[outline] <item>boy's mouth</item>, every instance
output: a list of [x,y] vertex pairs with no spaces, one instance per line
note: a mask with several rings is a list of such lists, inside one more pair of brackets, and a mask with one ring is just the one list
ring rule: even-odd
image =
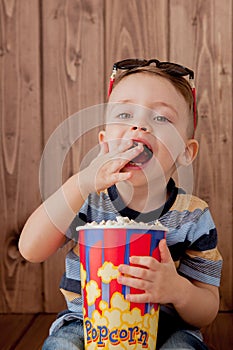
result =
[[149,146],[145,144],[140,141],[135,141],[134,139],[133,144],[134,145],[130,148],[136,147],[140,142],[143,146],[143,150],[138,156],[131,160],[128,164],[132,166],[137,166],[139,167],[146,163],[153,157],[153,153]]

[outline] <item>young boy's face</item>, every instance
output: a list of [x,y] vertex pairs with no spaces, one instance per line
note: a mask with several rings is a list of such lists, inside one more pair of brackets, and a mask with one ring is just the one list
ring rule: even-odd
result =
[[163,176],[167,181],[171,176],[174,171],[179,160],[180,154],[185,150],[188,139],[187,134],[189,111],[188,105],[184,98],[175,88],[171,83],[164,78],[150,74],[140,73],[136,73],[123,78],[116,86],[113,90],[109,100],[109,106],[107,114],[107,123],[105,131],[100,133],[100,142],[107,141],[110,152],[119,147],[123,139],[131,139],[136,143],[141,142],[144,146],[144,151],[135,159],[126,165],[123,171],[131,171],[134,177],[139,178],[142,173],[150,174],[153,173],[153,176]]

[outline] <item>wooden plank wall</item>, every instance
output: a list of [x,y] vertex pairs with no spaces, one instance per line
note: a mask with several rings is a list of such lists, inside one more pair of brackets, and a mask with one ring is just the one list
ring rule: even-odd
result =
[[[18,252],[17,243],[22,228],[27,218],[40,203],[39,168],[43,148],[54,130],[67,118],[83,108],[102,103],[106,100],[107,84],[113,62],[128,57],[141,57],[177,61],[195,70],[198,95],[199,124],[197,136],[200,142],[200,153],[195,165],[195,193],[208,201],[219,232],[219,247],[224,258],[224,267],[221,288],[221,311],[228,312],[233,309],[232,266],[232,40],[232,0],[58,0],[0,0],[0,111],[1,115],[0,164],[0,209],[1,213],[0,256],[0,313],[56,312],[64,307],[64,302],[58,290],[59,279],[64,268],[65,251],[61,251],[43,264],[32,264],[25,262]],[[96,137],[92,133],[87,137],[78,141],[66,157],[62,171],[63,180],[78,169],[81,159],[96,143]],[[72,131],[68,128],[60,134],[60,148],[71,137]],[[41,187],[50,189],[53,185],[53,175],[56,169],[44,180]],[[56,158],[55,168],[62,161]]]

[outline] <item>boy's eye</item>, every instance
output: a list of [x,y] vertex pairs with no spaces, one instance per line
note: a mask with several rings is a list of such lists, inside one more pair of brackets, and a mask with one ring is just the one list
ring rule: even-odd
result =
[[157,122],[164,123],[169,122],[169,119],[167,117],[159,115],[157,115],[153,117],[153,120]]
[[124,113],[126,112],[122,113],[121,113],[117,115],[117,118],[122,119],[129,119],[133,118],[132,114],[128,113]]

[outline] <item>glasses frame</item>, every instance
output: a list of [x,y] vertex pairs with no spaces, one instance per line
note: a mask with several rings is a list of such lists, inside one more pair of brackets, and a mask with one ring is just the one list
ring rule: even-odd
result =
[[184,76],[189,76],[189,82],[192,90],[193,100],[193,119],[194,133],[197,125],[197,116],[196,95],[196,91],[194,83],[194,72],[188,68],[179,64],[171,62],[161,61],[157,59],[152,59],[148,60],[144,59],[140,59],[134,58],[136,59],[127,59],[116,62],[113,66],[112,73],[110,79],[108,91],[108,98],[112,92],[113,84],[114,84],[116,75],[118,70],[129,70],[137,68],[142,67],[148,66],[154,63],[156,67],[164,71],[170,75],[177,77]]

